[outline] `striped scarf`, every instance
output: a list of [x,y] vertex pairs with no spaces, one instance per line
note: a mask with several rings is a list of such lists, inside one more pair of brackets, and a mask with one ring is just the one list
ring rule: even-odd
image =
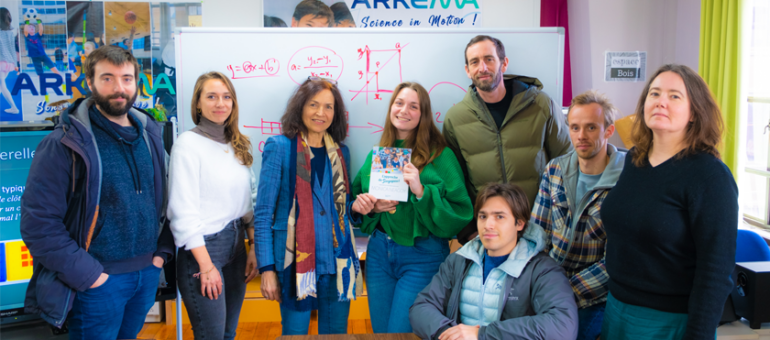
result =
[[[303,300],[309,296],[317,298],[315,258],[315,233],[311,181],[311,160],[313,156],[304,134],[299,134],[292,143],[292,156],[295,156],[296,166],[290,168],[290,183],[294,190],[293,199],[288,221],[286,251],[284,266],[284,272],[289,275],[288,279],[293,281],[289,286],[296,286],[296,297],[292,289],[287,289],[288,297]],[[352,228],[347,219],[347,197],[350,192],[348,173],[342,151],[327,132],[324,137],[325,146],[331,163],[334,207],[337,213],[337,218],[332,229],[336,264],[337,292],[339,301],[355,300],[356,295],[361,295],[362,279]]]

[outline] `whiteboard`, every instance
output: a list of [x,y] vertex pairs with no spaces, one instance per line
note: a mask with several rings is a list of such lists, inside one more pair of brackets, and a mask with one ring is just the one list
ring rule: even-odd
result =
[[362,28],[349,29],[333,28],[260,28],[256,29],[210,28],[182,28],[176,38],[178,114],[181,132],[194,127],[189,108],[196,78],[207,71],[218,71],[227,75],[234,85],[240,108],[240,130],[251,138],[254,149],[254,172],[259,174],[264,143],[271,136],[280,134],[280,119],[292,94],[308,76],[315,75],[337,80],[348,114],[349,134],[345,141],[351,152],[351,183],[372,147],[378,144],[388,111],[388,105],[393,89],[402,81],[416,81],[429,90],[434,120],[440,130],[447,110],[463,98],[471,82],[464,70],[464,52],[466,44],[476,35],[487,34],[503,41],[510,62],[506,73],[536,77],[543,83],[545,92],[557,102],[561,102],[564,52],[564,29],[554,28],[472,29],[441,29],[397,30]]

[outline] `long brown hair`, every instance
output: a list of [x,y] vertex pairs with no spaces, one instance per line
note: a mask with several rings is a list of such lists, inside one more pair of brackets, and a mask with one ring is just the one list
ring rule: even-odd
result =
[[336,143],[341,143],[346,138],[347,132],[347,122],[344,103],[342,99],[341,94],[336,85],[324,79],[308,79],[298,88],[293,96],[289,100],[286,110],[281,119],[281,124],[283,135],[291,139],[296,138],[297,134],[302,133],[307,134],[307,127],[305,126],[302,118],[305,104],[321,91],[326,90],[330,90],[334,98],[334,114],[332,122],[327,131]]
[[721,111],[706,83],[696,72],[687,66],[676,64],[667,64],[658,69],[647,83],[639,99],[635,113],[635,120],[632,130],[632,139],[636,150],[633,156],[633,162],[638,167],[648,164],[648,156],[653,143],[653,132],[646,124],[644,117],[644,107],[652,83],[662,72],[673,72],[680,76],[684,83],[690,103],[690,109],[692,121],[687,124],[684,142],[687,146],[675,157],[679,158],[701,152],[712,154],[717,158],[721,158],[718,149],[724,127]]
[[194,89],[191,105],[191,111],[192,119],[195,124],[199,124],[202,113],[196,110],[206,81],[211,80],[219,80],[224,83],[231,95],[233,103],[231,113],[224,123],[225,127],[224,131],[226,141],[232,144],[236,156],[244,166],[250,166],[253,164],[252,147],[250,140],[247,136],[241,133],[238,127],[239,117],[239,111],[236,92],[230,80],[223,74],[219,72],[213,71],[201,75],[197,80]]
[[405,147],[412,149],[411,163],[418,169],[421,170],[428,164],[440,155],[446,145],[445,139],[433,122],[433,115],[428,92],[420,84],[413,82],[403,82],[396,87],[391,97],[383,131],[379,146],[384,147],[394,147],[398,135],[398,131],[391,121],[391,109],[398,95],[405,87],[414,90],[418,96],[420,112],[420,120],[417,127],[413,131],[405,140]]

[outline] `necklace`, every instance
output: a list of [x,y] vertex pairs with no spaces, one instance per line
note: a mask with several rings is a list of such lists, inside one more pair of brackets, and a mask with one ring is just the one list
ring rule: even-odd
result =
[[[217,142],[216,142],[213,137],[204,131],[203,130],[199,130],[202,132],[210,139],[216,143],[217,144],[221,144]],[[229,149],[227,148],[226,148],[221,151],[224,151],[225,153],[229,153]],[[219,148],[221,149],[221,145]]]

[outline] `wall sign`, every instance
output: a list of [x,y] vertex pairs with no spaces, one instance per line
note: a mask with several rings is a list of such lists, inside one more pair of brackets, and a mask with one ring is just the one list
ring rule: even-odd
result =
[[613,52],[607,51],[605,54],[605,81],[609,82],[612,81],[639,82],[645,81],[646,75],[646,52],[641,51],[621,52]]

